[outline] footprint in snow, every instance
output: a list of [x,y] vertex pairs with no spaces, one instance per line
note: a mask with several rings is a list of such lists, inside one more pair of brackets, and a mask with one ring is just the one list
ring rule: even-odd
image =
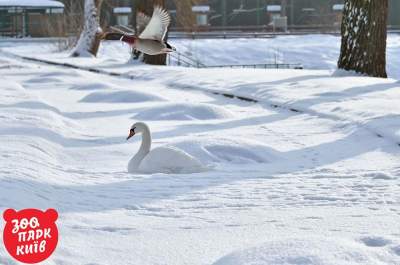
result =
[[396,246],[391,248],[391,249],[396,255],[400,256],[400,245]]
[[383,237],[375,236],[368,236],[360,239],[366,246],[371,247],[382,247],[387,245],[391,243],[391,241],[390,240]]

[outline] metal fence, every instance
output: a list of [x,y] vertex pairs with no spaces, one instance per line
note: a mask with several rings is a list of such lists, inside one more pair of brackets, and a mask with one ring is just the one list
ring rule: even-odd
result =
[[207,65],[187,55],[177,52],[168,54],[167,60],[167,64],[172,65],[197,68],[241,68],[264,69],[303,69],[302,64],[298,63],[270,63],[248,64],[237,64],[215,65]]

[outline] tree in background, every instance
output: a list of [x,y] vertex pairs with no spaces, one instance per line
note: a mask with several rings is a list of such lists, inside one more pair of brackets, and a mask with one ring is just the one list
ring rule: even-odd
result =
[[340,69],[350,70],[376,77],[387,77],[386,70],[386,48],[387,28],[388,6],[388,0],[346,0],[344,10],[341,32],[342,38],[341,47],[341,51],[338,63]]
[[[93,55],[91,56],[96,56],[99,48],[102,32],[99,20],[101,8],[104,0],[85,0],[84,7],[84,15],[82,32],[72,52],[71,56],[75,57]],[[189,29],[193,26],[195,19],[192,9],[192,5],[196,3],[199,0],[174,0],[178,14],[177,18],[180,24],[185,28]],[[136,0],[137,5],[136,10],[144,13],[151,17],[154,5],[159,5],[165,7],[165,0]],[[143,61],[148,64],[161,65],[166,65],[166,54],[153,56],[149,55],[143,55]],[[136,13],[132,18],[136,20]]]
[[99,16],[103,0],[85,0],[84,11],[84,26],[79,38],[72,52],[71,56],[75,57],[93,55],[91,56],[96,56],[99,48],[102,32],[99,22]]
[[192,29],[195,24],[195,15],[192,11],[192,6],[198,4],[199,0],[174,0],[174,2],[176,7],[177,21],[180,26],[186,31]]

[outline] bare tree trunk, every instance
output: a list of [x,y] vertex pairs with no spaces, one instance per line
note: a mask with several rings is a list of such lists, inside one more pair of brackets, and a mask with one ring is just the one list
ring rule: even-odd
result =
[[101,7],[103,0],[85,0],[84,15],[84,26],[79,39],[71,55],[73,57],[87,56],[89,55],[96,56],[98,51],[101,39],[102,31],[100,27],[99,20]]
[[[154,5],[158,5],[164,7],[165,5],[165,0],[155,0],[151,1],[147,0],[140,0],[138,4],[138,9],[151,16],[153,12],[153,9]],[[154,55],[155,56],[144,54],[143,58],[143,62],[147,64],[156,65],[166,65],[166,54]]]
[[342,69],[354,71],[376,77],[387,77],[386,70],[386,48],[387,28],[388,6],[388,0],[346,0],[343,17],[341,33],[342,37],[340,57],[338,63],[338,67]]
[[174,0],[174,1],[176,8],[177,20],[180,26],[182,26],[185,31],[191,31],[195,23],[195,19],[196,19],[195,15],[192,11],[192,6],[196,4],[198,0]]

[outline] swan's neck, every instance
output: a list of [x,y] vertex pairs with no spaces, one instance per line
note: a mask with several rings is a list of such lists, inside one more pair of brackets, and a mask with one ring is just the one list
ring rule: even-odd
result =
[[143,158],[142,159],[149,153],[151,147],[151,143],[152,141],[150,131],[148,127],[144,127],[144,129],[142,133],[142,142],[140,148],[138,152],[138,154],[143,154]]
[[130,161],[128,167],[128,171],[134,172],[138,169],[141,162],[149,152],[151,147],[151,140],[152,142],[150,131],[148,127],[144,127],[144,129],[142,133],[142,142],[138,152],[136,154]]

